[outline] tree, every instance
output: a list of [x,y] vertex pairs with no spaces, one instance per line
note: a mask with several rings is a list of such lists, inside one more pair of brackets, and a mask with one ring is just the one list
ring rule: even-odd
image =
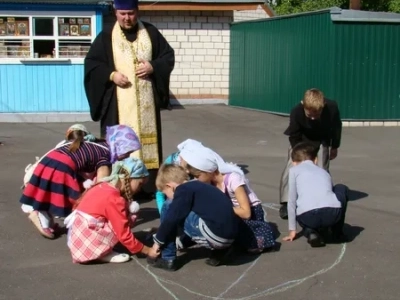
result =
[[[283,15],[318,10],[333,7],[339,7],[344,9],[348,9],[350,0],[267,0],[267,1],[275,11],[279,15]],[[400,0],[361,0],[361,9],[369,11],[379,11],[400,12]]]

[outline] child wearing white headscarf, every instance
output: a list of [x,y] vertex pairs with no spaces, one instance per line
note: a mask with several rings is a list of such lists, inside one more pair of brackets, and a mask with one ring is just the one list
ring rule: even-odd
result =
[[240,167],[231,163],[227,163],[215,152],[209,148],[202,146],[198,146],[182,150],[180,155],[187,163],[187,167],[191,175],[201,181],[213,184],[226,194],[232,200],[234,212],[243,220],[238,240],[249,252],[258,253],[275,246],[275,238],[271,227],[265,219],[265,214],[259,199],[250,186],[248,181]]
[[[192,147],[197,147],[202,145],[202,143],[196,140],[192,139],[187,139],[181,143],[177,146],[178,150],[179,151],[175,152],[168,156],[164,162],[164,164],[172,164],[179,165],[185,168],[186,166],[186,162],[181,158],[180,153],[184,148],[189,149]],[[161,191],[159,189],[156,193],[156,202],[158,210],[160,214],[164,203],[167,198],[165,194]]]

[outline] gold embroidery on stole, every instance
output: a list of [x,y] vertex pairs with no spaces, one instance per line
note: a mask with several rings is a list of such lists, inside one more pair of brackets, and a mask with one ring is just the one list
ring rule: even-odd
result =
[[132,154],[132,157],[140,158],[145,164],[148,169],[158,169],[160,164],[159,160],[155,104],[152,86],[152,81],[144,79],[139,79],[135,74],[139,58],[150,62],[152,58],[152,44],[148,33],[142,22],[138,20],[138,30],[137,39],[132,43],[127,40],[118,23],[115,24],[112,33],[112,45],[114,62],[116,70],[127,76],[132,85],[127,88],[116,87],[116,93],[118,105],[119,124],[126,125],[132,128],[137,134],[142,145],[142,149]]

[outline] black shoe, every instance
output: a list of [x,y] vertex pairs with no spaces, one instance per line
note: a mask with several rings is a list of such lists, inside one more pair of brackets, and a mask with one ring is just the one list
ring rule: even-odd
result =
[[331,234],[332,240],[333,242],[338,243],[345,243],[349,241],[349,238],[342,232],[344,231],[335,232],[333,229],[332,232],[332,236]]
[[148,258],[147,259],[148,264],[155,268],[163,269],[167,271],[176,271],[178,268],[177,259],[170,260],[166,260],[161,258],[154,259]]
[[309,243],[311,247],[315,248],[316,247],[323,247],[325,246],[325,242],[323,240],[321,236],[316,233],[311,233],[308,238],[308,243]]
[[232,245],[231,247],[223,249],[221,249],[215,250],[217,249],[211,250],[211,251],[210,257],[204,262],[208,265],[216,267],[226,262],[230,257],[233,252],[234,248]]
[[281,206],[279,210],[279,214],[281,219],[287,220],[288,218],[287,204],[285,203],[283,204],[281,204]]

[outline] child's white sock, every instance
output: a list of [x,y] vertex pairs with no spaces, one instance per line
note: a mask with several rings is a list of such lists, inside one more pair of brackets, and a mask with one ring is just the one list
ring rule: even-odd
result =
[[43,211],[38,211],[38,216],[40,220],[41,224],[43,228],[50,228],[50,221],[51,219],[47,212]]

